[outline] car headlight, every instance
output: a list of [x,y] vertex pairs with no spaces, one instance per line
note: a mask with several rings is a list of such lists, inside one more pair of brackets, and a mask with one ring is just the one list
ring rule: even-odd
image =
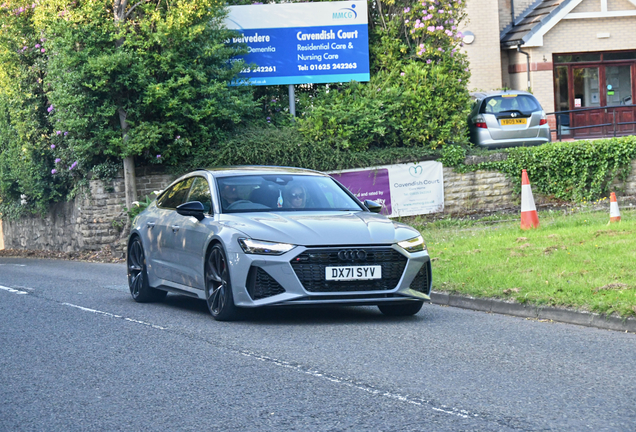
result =
[[411,239],[399,242],[397,244],[409,253],[418,252],[426,250],[426,245],[425,245],[423,237],[420,235]]
[[277,255],[281,255],[296,247],[296,245],[256,240],[247,238],[240,238],[238,241],[244,252],[248,254]]

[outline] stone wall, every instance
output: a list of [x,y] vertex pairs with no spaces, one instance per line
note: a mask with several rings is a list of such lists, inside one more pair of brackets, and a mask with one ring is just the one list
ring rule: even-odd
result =
[[[123,177],[119,176],[107,185],[98,180],[89,182],[90,193],[78,197],[72,201],[53,205],[46,217],[28,217],[15,221],[3,221],[4,245],[6,249],[51,250],[67,252],[83,250],[98,250],[108,247],[117,252],[121,252],[125,249],[126,235],[123,231],[126,223],[125,202],[125,193]],[[138,195],[140,199],[166,187],[175,177],[150,168],[137,169],[136,180]]]
[[[123,253],[127,237],[124,231],[126,216],[124,210],[125,196],[123,178],[119,177],[107,186],[100,181],[90,181],[90,195],[79,197],[71,202],[54,204],[45,218],[35,217],[23,218],[17,221],[3,221],[4,245],[6,249],[54,250],[67,252],[83,250],[98,250],[109,247],[117,254]],[[467,173],[456,173],[452,168],[444,168],[444,177],[445,209],[443,215],[493,211],[519,208],[520,196],[513,193],[512,183],[500,172],[478,171]],[[140,170],[136,172],[138,193],[141,198],[165,187],[173,180],[174,176],[148,169]],[[615,182],[612,189],[620,196],[636,195],[636,160],[632,164],[632,173],[625,183]],[[484,158],[472,157],[467,159],[466,163],[480,163]],[[534,197],[537,205],[547,201],[535,192]],[[492,154],[486,159],[494,160],[502,154]]]
[[620,207],[620,196],[636,196],[636,159],[631,164],[631,172],[630,174],[624,183],[617,180],[614,181],[611,186],[611,191],[617,192],[617,199]]
[[476,171],[462,174],[456,173],[450,168],[444,168],[444,214],[468,213],[476,211],[492,211],[512,207],[519,202],[519,197],[513,194],[511,182],[502,173],[490,171]]

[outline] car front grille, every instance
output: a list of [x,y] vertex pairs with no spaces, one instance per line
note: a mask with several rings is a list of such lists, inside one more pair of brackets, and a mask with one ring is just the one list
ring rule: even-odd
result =
[[416,291],[429,295],[431,288],[431,267],[430,260],[423,265],[418,273],[410,285],[410,288]]
[[[381,291],[395,289],[402,275],[407,262],[407,258],[392,248],[387,247],[365,248],[349,247],[351,248],[309,249],[291,260],[291,265],[306,291],[311,292],[343,292],[366,291]],[[325,268],[331,266],[358,266],[361,265],[382,265],[382,278],[375,280],[351,281],[326,281],[325,276]],[[353,260],[346,260],[339,258],[343,251],[363,251],[366,257]]]
[[249,294],[253,300],[257,300],[273,296],[279,294],[284,293],[285,289],[272,277],[264,270],[262,268],[252,266],[248,274],[247,282],[246,286]]

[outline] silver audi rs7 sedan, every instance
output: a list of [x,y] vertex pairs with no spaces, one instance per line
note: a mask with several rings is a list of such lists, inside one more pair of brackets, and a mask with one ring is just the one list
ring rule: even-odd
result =
[[383,314],[400,316],[416,314],[429,298],[432,283],[430,259],[423,238],[417,230],[379,214],[382,207],[372,201],[361,202],[341,184],[326,174],[306,169],[257,166],[243,166],[197,170],[179,178],[167,188],[134,220],[128,244],[128,281],[133,300],[140,302],[161,301],[170,292],[205,300],[213,317],[218,320],[236,320],[243,308],[304,305],[377,305]]

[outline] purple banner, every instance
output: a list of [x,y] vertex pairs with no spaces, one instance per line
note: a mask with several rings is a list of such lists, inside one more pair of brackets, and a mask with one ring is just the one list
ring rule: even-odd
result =
[[392,213],[389,175],[387,168],[380,169],[353,171],[330,175],[337,180],[350,190],[360,201],[370,200],[374,201],[383,206],[381,214],[389,215]]

